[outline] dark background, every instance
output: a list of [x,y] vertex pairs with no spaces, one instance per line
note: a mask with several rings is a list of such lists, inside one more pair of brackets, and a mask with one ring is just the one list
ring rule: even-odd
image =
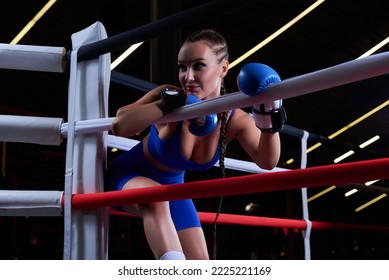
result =
[[[389,19],[384,1],[327,0],[306,17],[240,64],[230,70],[225,83],[229,93],[237,91],[236,78],[240,68],[247,62],[262,62],[272,67],[285,79],[308,73],[355,59],[389,36]],[[225,35],[230,47],[230,61],[234,60],[286,24],[313,3],[313,0],[267,0],[248,4],[244,1],[236,1],[236,9],[232,12],[208,19],[200,17],[146,42],[114,71],[157,83],[177,83],[176,56],[181,39],[192,30],[208,27],[215,28]],[[98,21],[103,23],[110,37],[187,9],[213,1],[177,0],[169,1],[81,0],[77,1],[58,1],[43,18],[39,21],[19,44],[51,46],[62,46],[71,51],[71,35]],[[326,137],[388,100],[389,76],[385,75],[294,98],[284,100],[290,126]],[[63,74],[0,69],[1,92],[0,97],[0,113],[7,115],[58,117],[67,118],[67,98],[69,65]],[[3,143],[1,189],[62,190],[64,181],[65,144],[56,147],[16,143]],[[293,229],[218,225],[218,259],[304,259],[302,232]],[[25,217],[0,217],[0,259],[62,259],[63,218]],[[356,208],[387,191],[389,182],[382,180],[347,198],[343,194],[353,186],[342,186],[309,203],[311,221],[388,226],[388,200],[384,198],[362,211],[355,212]],[[388,157],[388,106],[307,155],[308,167],[332,164],[334,158],[352,149],[357,152],[345,162]],[[328,229],[311,232],[312,259],[388,259],[388,233],[380,231],[354,231]],[[302,219],[301,190],[224,197],[222,212],[284,218]],[[111,216],[110,220],[109,259],[146,259],[152,257],[144,237],[141,221],[135,218]],[[47,1],[11,1],[0,17],[0,43],[9,43]],[[278,167],[293,169],[300,167],[300,139],[283,132],[281,136],[282,152]],[[111,82],[109,108],[112,117],[118,108],[139,98],[144,93]],[[187,181],[219,178],[219,170],[216,166],[208,172],[187,172]],[[218,198],[195,200],[199,211],[216,212]],[[228,148],[228,157],[245,160],[249,160],[234,141]],[[362,151],[357,146],[378,133],[381,139]],[[213,225],[203,225],[211,251],[213,240]],[[308,189],[308,197],[312,196],[329,186]],[[244,208],[250,203],[257,205],[254,212],[247,213]],[[243,172],[228,170],[226,176],[243,176]],[[113,61],[124,50],[112,51]],[[109,161],[118,155],[109,152]],[[285,164],[290,157],[296,160],[291,164]],[[387,45],[376,52],[388,51]]]

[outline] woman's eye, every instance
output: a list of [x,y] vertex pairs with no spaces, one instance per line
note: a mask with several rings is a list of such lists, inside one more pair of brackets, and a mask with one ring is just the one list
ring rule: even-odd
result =
[[197,63],[196,64],[195,63],[193,67],[196,71],[197,70],[201,69],[206,66],[205,65],[204,63]]

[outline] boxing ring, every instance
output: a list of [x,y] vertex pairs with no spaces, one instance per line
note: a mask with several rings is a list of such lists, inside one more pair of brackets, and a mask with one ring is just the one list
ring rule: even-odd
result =
[[[104,26],[98,22],[72,35],[72,52],[66,52],[62,47],[24,46],[0,44],[0,67],[8,69],[63,72],[65,60],[70,61],[70,76],[68,92],[68,119],[66,123],[62,118],[49,118],[0,115],[1,141],[29,143],[44,145],[61,145],[66,138],[66,158],[64,175],[65,181],[63,190],[53,191],[29,191],[25,190],[13,191],[0,190],[0,216],[64,216],[64,259],[108,259],[108,234],[110,207],[119,204],[142,203],[187,198],[199,198],[301,189],[378,179],[389,179],[389,158],[385,158],[309,168],[305,168],[304,159],[300,169],[288,170],[277,168],[269,172],[260,169],[252,163],[233,159],[225,159],[227,168],[253,173],[249,175],[166,186],[162,188],[145,188],[134,190],[104,192],[103,179],[107,147],[114,147],[124,150],[131,149],[138,141],[114,136],[107,134],[114,118],[108,116],[108,96],[111,77],[109,52],[121,47],[124,43],[129,44],[155,36],[162,29],[168,29],[184,15],[189,21],[188,12],[164,20],[165,25],[158,21],[136,30],[108,38]],[[192,118],[274,100],[291,98],[389,73],[389,53],[381,53],[288,79],[267,87],[258,96],[250,96],[238,91],[210,100],[182,107],[158,120],[158,122],[175,121]],[[296,228],[303,231],[305,246],[309,249],[309,234],[312,229],[359,230],[372,230],[389,232],[389,227],[329,223],[310,221],[305,198],[303,219],[299,220],[234,215],[221,213],[217,223],[255,226]],[[199,213],[202,223],[212,223],[215,219],[215,213]],[[301,143],[305,147],[308,135],[304,134]],[[190,14],[194,16],[202,9],[196,9]],[[305,251],[305,258],[310,259],[309,250]],[[145,34],[141,30],[152,30]]]

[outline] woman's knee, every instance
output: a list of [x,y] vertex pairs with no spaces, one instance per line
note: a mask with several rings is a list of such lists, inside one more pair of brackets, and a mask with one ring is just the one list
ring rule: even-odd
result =
[[[151,202],[153,203],[148,203],[134,204],[122,206],[123,209],[127,212],[141,216],[159,212],[168,211],[169,207],[167,202]],[[160,184],[151,179],[146,177],[141,176],[137,176],[132,178],[124,184],[122,190],[128,190],[154,186],[157,187]]]
[[139,211],[142,215],[153,214],[157,215],[164,214],[169,214],[170,216],[169,203],[165,201],[162,202],[157,202],[147,203],[137,204],[137,207]]

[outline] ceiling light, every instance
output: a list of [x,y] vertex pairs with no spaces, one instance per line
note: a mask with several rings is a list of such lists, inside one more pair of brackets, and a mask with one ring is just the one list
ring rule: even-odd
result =
[[230,62],[229,68],[231,68],[238,64],[250,56],[269,43],[274,39],[280,35],[289,28],[296,23],[301,19],[312,11],[322,3],[326,0],[318,0],[313,4],[282,27],[251,49],[231,63]]
[[[387,37],[387,38],[362,55],[356,59],[359,59],[368,56],[375,52],[382,47],[388,43],[389,43],[389,37]],[[374,199],[355,209],[355,212],[358,212],[374,203],[383,198],[387,196],[386,194],[382,194],[382,195]],[[362,149],[363,148],[364,148],[375,141],[379,139],[379,136],[376,136],[358,146]],[[384,108],[389,102],[389,100],[388,100],[376,108],[381,107],[380,109]],[[375,180],[367,182],[366,181],[365,185],[368,186],[378,181],[379,180]]]
[[[354,188],[354,189],[351,190],[345,193],[345,197],[351,196],[353,194],[357,192],[358,192],[358,190]],[[376,182],[380,180],[371,180],[373,181],[369,181],[365,183],[365,186],[369,186],[375,183]]]
[[292,158],[286,161],[287,166],[288,165],[294,162],[294,159]]
[[337,186],[333,185],[329,187],[313,196],[309,197],[307,201],[309,202],[313,201],[313,200],[318,198],[323,195],[335,189],[336,187]]
[[319,142],[315,144],[307,149],[307,153],[308,153],[321,146],[323,144]]
[[345,197],[351,196],[353,194],[357,192],[358,192],[358,190],[354,188],[354,189],[351,190],[345,193]]
[[358,212],[373,204],[382,199],[386,197],[388,195],[384,193],[385,194],[382,194],[374,199],[373,199],[357,208],[353,211]]
[[54,4],[57,0],[49,0],[46,4],[30,21],[19,33],[10,43],[11,44],[17,44],[29,31],[37,22]]
[[370,55],[375,52],[382,47],[388,43],[389,43],[389,37],[386,38],[386,39],[381,42],[365,53],[356,59],[359,59]]
[[359,123],[366,119],[375,113],[382,109],[388,105],[389,105],[389,98],[388,100],[376,107],[370,111],[363,115],[346,126],[334,133],[327,137],[330,139],[332,139],[334,138],[345,131]]
[[349,151],[335,159],[334,158],[334,163],[337,163],[352,155],[353,153],[354,155],[354,151],[352,150]]
[[369,186],[373,184],[378,181],[380,180],[371,180],[373,181],[369,181],[364,184],[367,186]]
[[[375,113],[379,111],[389,105],[389,99],[383,103],[373,109],[347,125],[344,127],[335,132],[329,136],[328,135],[328,139],[332,140],[334,138],[352,127],[366,119]],[[314,145],[310,147],[307,149],[307,153],[308,153],[323,145],[319,142]]]
[[362,149],[376,141],[381,137],[377,135],[375,136],[370,139],[359,145],[360,148]]
[[260,207],[257,203],[252,203],[253,202],[249,203],[249,204],[245,206],[245,211],[251,214],[257,213],[259,211]]
[[125,59],[140,46],[140,45],[144,43],[142,42],[132,45],[123,53],[113,62],[112,62],[111,66],[111,70],[112,70],[118,65]]

